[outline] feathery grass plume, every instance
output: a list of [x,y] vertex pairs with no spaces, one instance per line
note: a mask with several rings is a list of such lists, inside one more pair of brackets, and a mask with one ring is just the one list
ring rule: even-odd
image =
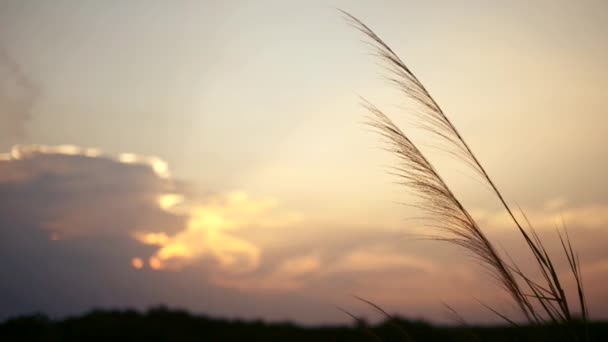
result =
[[[394,168],[394,174],[400,178],[403,184],[414,190],[423,202],[418,207],[430,214],[431,225],[448,235],[432,237],[458,245],[468,251],[488,269],[510,295],[528,321],[532,323],[560,323],[573,321],[573,315],[557,272],[541,240],[522,212],[528,225],[528,230],[519,221],[499,190],[459,132],[435,100],[420,81],[394,51],[373,31],[364,23],[347,12],[341,11],[352,26],[364,35],[388,70],[387,80],[399,89],[415,106],[413,113],[421,122],[421,127],[448,144],[450,153],[474,170],[492,190],[521,234],[534,257],[543,279],[540,284],[522,272],[514,262],[507,263],[501,256],[466,209],[425,156],[403,131],[398,128],[387,115],[369,102],[364,101],[363,105],[370,113],[369,124],[388,142],[388,150],[396,155],[400,165]],[[588,319],[587,307],[585,303],[579,259],[572,248],[569,237],[559,236],[577,286],[578,298],[584,322]],[[512,322],[502,314],[492,310],[500,316]]]

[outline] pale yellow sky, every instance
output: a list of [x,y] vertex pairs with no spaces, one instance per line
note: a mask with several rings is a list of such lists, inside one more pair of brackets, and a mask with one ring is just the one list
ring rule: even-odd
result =
[[[545,227],[561,214],[593,236],[603,236],[608,200],[608,143],[608,108],[605,101],[608,88],[608,7],[604,1],[376,1],[180,1],[34,1],[0,0],[0,45],[21,70],[1,69],[3,80],[11,86],[20,75],[28,78],[38,89],[32,108],[17,112],[0,109],[0,153],[9,151],[14,144],[69,145],[99,149],[116,160],[123,153],[157,157],[165,162],[187,205],[169,210],[170,215],[189,217],[174,234],[158,227],[128,227],[130,237],[155,248],[146,255],[131,255],[144,260],[174,253],[180,268],[190,266],[190,261],[215,259],[221,266],[210,274],[213,286],[257,293],[278,283],[325,298],[350,288],[313,289],[307,274],[336,285],[341,274],[368,274],[375,265],[412,267],[433,279],[446,260],[442,245],[411,246],[396,251],[397,246],[381,242],[409,233],[416,212],[395,203],[412,199],[385,170],[394,160],[381,149],[380,140],[363,126],[365,112],[359,105],[359,94],[385,109],[403,128],[415,128],[399,94],[381,79],[381,69],[359,37],[334,8],[344,9],[363,19],[401,55],[453,120],[508,198],[532,212]],[[481,220],[486,220],[497,237],[504,233],[496,204],[466,169],[428,148],[449,181]],[[365,240],[369,234],[379,239],[369,246],[336,247],[336,256],[329,252],[334,242],[312,247],[328,234],[330,242],[342,234]],[[223,224],[213,223],[202,238],[197,227],[205,224],[209,211],[224,213]],[[147,244],[141,234],[164,232],[162,239]],[[301,236],[302,244],[294,247],[298,252],[286,253],[294,236]],[[432,144],[423,132],[412,130],[415,141]],[[592,252],[596,269],[608,256]],[[374,282],[363,281],[358,288],[373,292]],[[253,210],[266,201],[274,203],[260,212]],[[247,266],[239,274],[224,271],[242,267]],[[273,219],[283,228],[270,227]],[[601,218],[586,221],[579,216]],[[469,275],[456,275],[469,282]],[[234,201],[234,193],[245,196]]]

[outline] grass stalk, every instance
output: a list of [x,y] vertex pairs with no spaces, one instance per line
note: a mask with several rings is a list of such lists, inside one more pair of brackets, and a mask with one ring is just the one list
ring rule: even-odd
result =
[[[396,53],[370,28],[359,19],[346,12],[341,11],[351,26],[362,33],[388,71],[387,80],[413,102],[416,109],[413,113],[421,122],[422,128],[447,144],[450,154],[457,156],[459,161],[472,168],[491,189],[529,249],[541,275],[540,282],[524,273],[513,260],[507,261],[499,252],[426,156],[409,137],[382,111],[364,98],[361,103],[369,113],[368,124],[387,142],[387,149],[397,157],[398,164],[391,172],[399,178],[399,183],[411,189],[421,201],[420,207],[427,213],[430,224],[444,235],[431,235],[433,239],[447,242],[460,246],[469,252],[488,269],[510,296],[528,322],[534,324],[560,324],[574,322],[574,316],[556,267],[540,238],[522,211],[527,228],[516,216],[493,180],[455,126],[422,83]],[[574,251],[569,236],[557,233],[577,287],[577,296],[584,323],[589,320],[578,256]],[[510,322],[515,322],[492,308],[488,309]]]

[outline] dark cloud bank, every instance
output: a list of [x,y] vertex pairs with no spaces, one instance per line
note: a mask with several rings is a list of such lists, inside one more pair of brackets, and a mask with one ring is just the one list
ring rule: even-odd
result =
[[[276,319],[296,319],[306,322],[349,320],[335,309],[335,303],[297,292],[288,294],[250,293],[214,285],[208,278],[211,266],[204,262],[196,263],[178,272],[157,272],[147,267],[136,271],[131,265],[132,257],[154,255],[155,247],[142,244],[133,238],[133,232],[153,228],[169,234],[184,228],[186,217],[160,209],[157,199],[160,194],[173,192],[184,193],[178,184],[169,178],[159,176],[149,164],[128,163],[69,147],[52,151],[43,147],[14,148],[13,153],[0,155],[0,236],[0,320],[22,314],[44,312],[56,317],[81,313],[95,307],[144,308],[161,303],[219,316]],[[267,253],[274,260],[308,252],[313,243],[310,238],[300,235],[298,244]],[[344,246],[320,246],[327,250],[335,249],[329,255],[348,250],[350,240],[371,241],[371,236],[354,233],[349,239],[342,238]],[[268,262],[258,273],[272,273],[273,262]],[[341,238],[328,235],[329,241]]]

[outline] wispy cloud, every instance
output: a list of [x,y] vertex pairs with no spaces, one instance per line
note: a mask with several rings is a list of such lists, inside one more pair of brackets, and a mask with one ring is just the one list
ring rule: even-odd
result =
[[18,138],[22,137],[25,133],[25,125],[32,115],[31,111],[35,101],[39,94],[39,90],[37,86],[22,69],[20,65],[0,46],[0,136]]
[[[553,230],[557,227],[564,225],[573,229],[603,229],[608,223],[608,203],[590,203],[584,204],[568,203],[567,199],[562,196],[547,200],[543,206],[523,209],[533,227],[541,230],[548,229]],[[473,211],[473,214],[478,217],[481,223],[491,229],[512,229],[512,223],[503,211],[493,211],[478,209]],[[517,214],[521,217],[521,221],[526,222],[521,212]]]

